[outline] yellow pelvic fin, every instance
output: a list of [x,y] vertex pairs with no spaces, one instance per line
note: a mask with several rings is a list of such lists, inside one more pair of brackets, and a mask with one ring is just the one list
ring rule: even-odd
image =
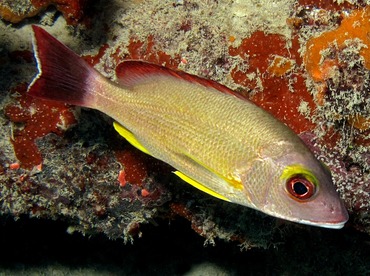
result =
[[175,171],[174,174],[175,174],[180,178],[191,185],[204,192],[210,194],[210,195],[223,200],[230,202],[230,200],[229,199],[225,197],[206,187],[202,184],[189,177],[183,173],[179,171]]
[[137,140],[133,133],[120,124],[116,122],[114,122],[113,125],[116,131],[122,136],[131,144],[138,149],[147,154],[151,155],[147,149]]

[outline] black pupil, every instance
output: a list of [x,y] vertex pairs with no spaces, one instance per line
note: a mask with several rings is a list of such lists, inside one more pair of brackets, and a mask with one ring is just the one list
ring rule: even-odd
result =
[[299,195],[302,195],[308,192],[308,190],[306,186],[303,183],[299,182],[295,182],[293,188],[295,193]]

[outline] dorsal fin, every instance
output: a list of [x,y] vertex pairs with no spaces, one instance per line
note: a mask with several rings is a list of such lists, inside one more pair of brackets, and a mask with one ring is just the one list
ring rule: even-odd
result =
[[155,81],[153,78],[160,76],[167,76],[182,79],[191,82],[200,84],[206,87],[210,87],[215,89],[221,92],[235,96],[244,100],[248,100],[247,99],[223,85],[211,80],[206,79],[180,71],[170,69],[165,67],[150,63],[142,61],[125,61],[117,66],[116,70],[116,74],[119,84],[127,87],[131,87],[144,82]]

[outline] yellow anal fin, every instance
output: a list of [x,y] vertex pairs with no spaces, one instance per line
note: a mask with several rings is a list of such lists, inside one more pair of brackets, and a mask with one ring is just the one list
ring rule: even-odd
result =
[[222,200],[230,202],[230,201],[232,201],[225,197],[206,187],[200,183],[189,177],[183,173],[179,171],[176,171],[173,173],[183,180],[196,188],[202,191]]
[[147,154],[151,155],[147,149],[138,141],[132,132],[131,132],[123,126],[116,122],[114,122],[113,125],[116,131],[123,137],[132,145],[143,152]]

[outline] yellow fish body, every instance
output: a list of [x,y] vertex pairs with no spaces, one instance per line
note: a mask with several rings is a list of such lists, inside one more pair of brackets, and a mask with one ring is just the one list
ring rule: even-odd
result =
[[39,69],[39,73],[30,85],[28,93],[33,96],[97,109],[115,119],[114,128],[133,145],[144,152],[169,164],[175,168],[175,174],[190,184],[218,198],[253,208],[273,216],[300,223],[331,228],[341,228],[348,219],[348,214],[333,185],[330,174],[316,159],[295,133],[268,113],[247,100],[240,98],[227,88],[217,83],[181,72],[173,71],[163,67],[138,61],[128,61],[121,64],[117,69],[118,84],[104,78],[76,54],[39,27],[33,26],[35,38],[34,47]]

